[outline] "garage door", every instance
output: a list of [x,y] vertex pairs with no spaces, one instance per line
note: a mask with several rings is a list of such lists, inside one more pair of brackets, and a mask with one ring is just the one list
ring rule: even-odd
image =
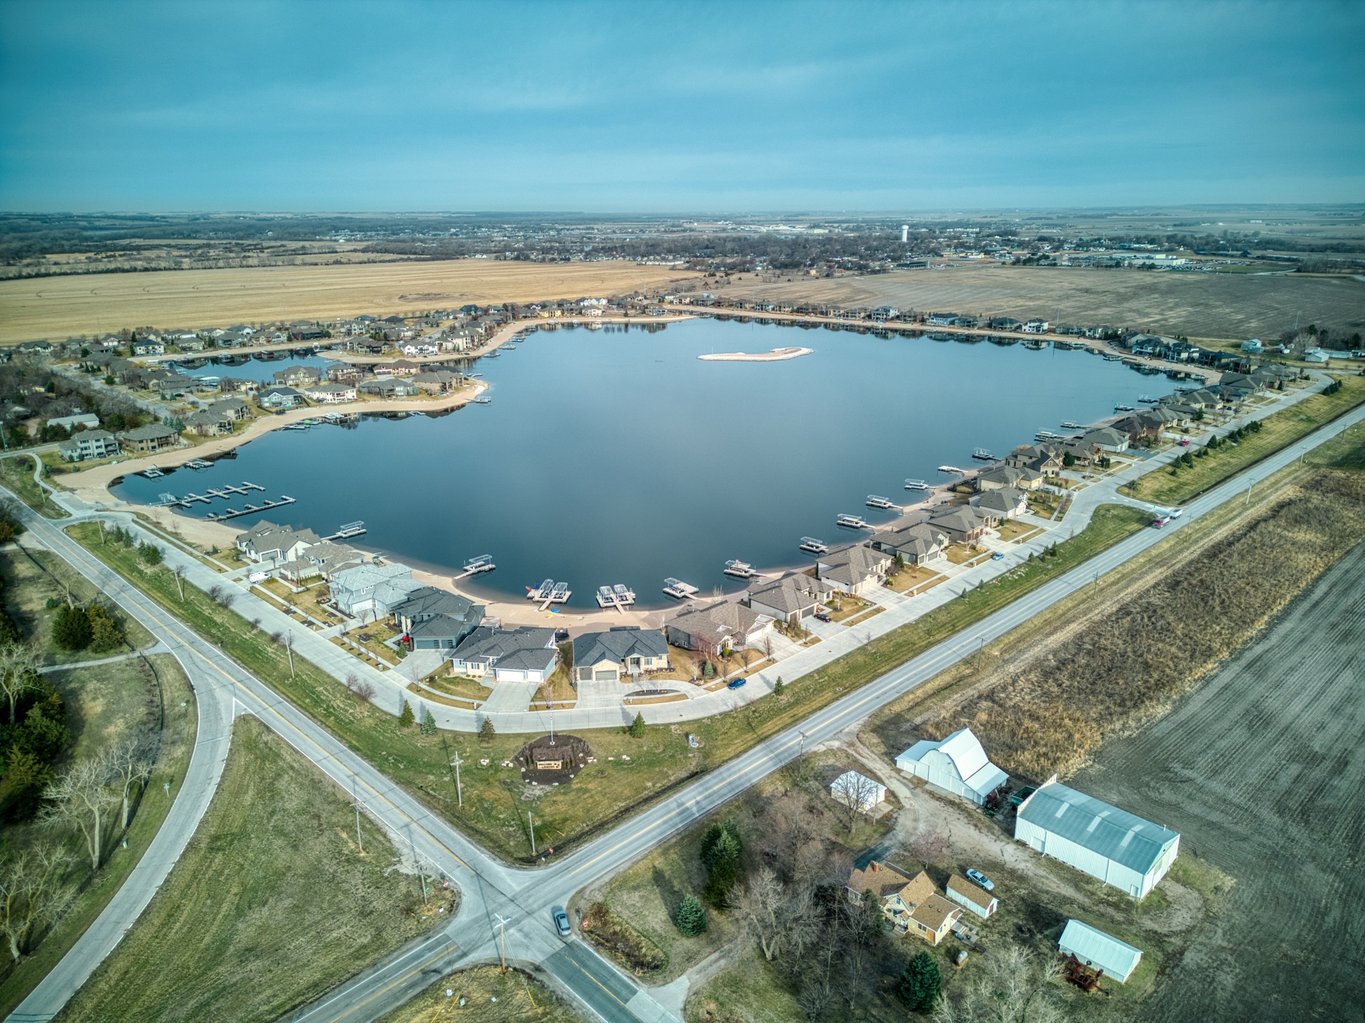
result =
[[604,682],[609,682],[617,680],[617,672],[613,669],[599,669],[594,671],[593,676],[593,681]]

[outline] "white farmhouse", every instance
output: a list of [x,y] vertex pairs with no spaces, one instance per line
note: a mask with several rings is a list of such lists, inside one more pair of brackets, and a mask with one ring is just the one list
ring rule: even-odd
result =
[[1061,784],[1052,781],[1039,788],[1020,805],[1016,818],[1015,838],[1041,854],[1054,857],[1138,899],[1145,897],[1167,872],[1178,855],[1180,834]]
[[982,805],[990,793],[1008,780],[1006,773],[989,761],[979,741],[969,728],[962,728],[940,741],[922,740],[895,758],[896,767],[901,771],[926,780],[929,784]]

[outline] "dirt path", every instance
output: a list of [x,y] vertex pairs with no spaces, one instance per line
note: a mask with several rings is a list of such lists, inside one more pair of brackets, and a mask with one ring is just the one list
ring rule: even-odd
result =
[[1365,759],[1358,750],[1365,723],[1365,548],[1363,544],[1327,572],[1261,639],[1245,649],[1165,718],[1133,738],[1111,742],[1076,782],[1079,788],[1181,831],[1184,845],[1238,879],[1222,912],[1192,938],[1183,958],[1162,980],[1145,1016],[1154,1023],[1200,1023],[1207,1020],[1363,1020],[1358,980],[1365,969],[1365,874]]

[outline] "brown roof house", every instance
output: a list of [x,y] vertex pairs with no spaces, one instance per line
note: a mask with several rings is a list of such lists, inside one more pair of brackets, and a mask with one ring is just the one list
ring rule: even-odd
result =
[[821,555],[817,561],[816,568],[818,578],[833,589],[859,596],[877,586],[885,578],[894,556],[884,551],[859,545]]
[[909,526],[875,533],[870,542],[870,546],[894,556],[900,556],[906,565],[916,567],[942,558],[949,542],[947,535],[924,522]]
[[935,517],[929,523],[931,527],[947,535],[951,542],[962,544],[973,544],[981,539],[987,527],[985,516],[968,507],[956,507],[950,511]]
[[947,882],[946,889],[948,898],[964,907],[970,912],[984,919],[990,918],[998,908],[999,903],[997,898],[979,886],[954,873]]
[[873,860],[865,868],[852,870],[847,887],[852,898],[862,898],[866,893],[877,900],[885,917],[892,923],[899,935],[914,932],[933,945],[939,944],[961,917],[962,909],[938,894],[936,887],[923,870],[911,879],[893,868]]
[[724,602],[703,609],[685,611],[667,624],[666,634],[669,642],[685,649],[700,650],[720,657],[727,650],[755,647],[771,634],[773,620],[771,616],[763,614],[737,603]]
[[830,589],[830,585],[826,582],[803,574],[793,574],[752,587],[745,596],[744,600],[752,610],[790,624],[796,624],[803,618],[813,615],[821,606]]

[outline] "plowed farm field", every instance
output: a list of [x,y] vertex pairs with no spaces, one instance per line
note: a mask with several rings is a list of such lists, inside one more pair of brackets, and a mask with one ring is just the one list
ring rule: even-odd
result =
[[1365,280],[1352,277],[1322,277],[1294,274],[1235,274],[1023,267],[965,267],[943,270],[914,270],[822,280],[798,278],[763,281],[749,275],[712,291],[726,298],[766,300],[781,304],[819,303],[868,308],[889,305],[904,310],[953,312],[981,316],[1008,315],[1023,320],[1035,317],[1083,326],[1103,325],[1202,338],[1275,338],[1298,322],[1354,331],[1365,330]]
[[1182,832],[1182,844],[1237,879],[1220,912],[1192,936],[1181,960],[1161,978],[1144,1014],[1151,1023],[1205,1023],[1210,1020],[1365,1020],[1359,984],[1365,965],[1365,761],[1360,749],[1365,720],[1365,545],[1360,545],[1319,578],[1258,641],[1245,648],[1167,716],[1134,737],[1106,742],[1093,764],[1073,781],[1078,788]]
[[546,264],[484,260],[451,260],[359,265],[279,267],[75,275],[0,282],[0,343],[114,332],[126,327],[197,328],[272,321],[315,320],[368,313],[379,317],[475,304],[516,303],[628,294],[696,275],[664,266],[644,266],[626,262]]

